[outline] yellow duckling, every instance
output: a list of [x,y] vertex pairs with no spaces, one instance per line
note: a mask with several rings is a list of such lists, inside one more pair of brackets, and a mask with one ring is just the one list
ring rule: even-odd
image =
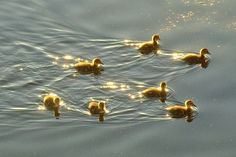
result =
[[107,111],[105,102],[103,101],[91,101],[90,103],[89,101],[88,108],[89,110],[92,115],[100,114],[99,115],[99,120],[100,122],[104,121],[104,116]]
[[61,98],[59,96],[55,95],[48,94],[50,95],[46,95],[43,99],[43,101],[45,108],[47,108],[49,110],[53,110],[54,112],[54,116],[58,119],[60,115],[59,108],[60,110],[60,104]]
[[75,64],[74,67],[76,70],[82,74],[89,74],[93,73],[95,74],[99,74],[102,69],[101,67],[101,63],[102,64],[104,63],[100,60],[102,59],[96,58],[95,58],[91,61],[93,62],[80,62]]
[[190,53],[181,58],[181,60],[182,60],[191,65],[192,64],[202,64],[206,63],[206,59],[205,54],[210,54],[207,48],[202,48],[199,53],[200,54]]
[[159,88],[153,87],[148,88],[142,91],[142,94],[147,97],[156,97],[160,98],[161,102],[165,102],[167,94],[166,90],[167,86],[168,85],[164,82],[162,82],[161,81],[160,86]]
[[155,33],[152,37],[152,41],[145,42],[140,45],[138,49],[140,53],[144,54],[148,54],[155,51],[159,49],[160,45],[156,42],[160,40],[160,36],[156,34]]
[[193,105],[195,108],[196,106],[193,102],[192,100],[186,100],[185,102],[185,106],[175,105],[171,105],[173,106],[166,107],[166,109],[169,113],[169,115],[173,118],[182,118],[186,117],[191,120],[193,111],[193,107],[192,109]]

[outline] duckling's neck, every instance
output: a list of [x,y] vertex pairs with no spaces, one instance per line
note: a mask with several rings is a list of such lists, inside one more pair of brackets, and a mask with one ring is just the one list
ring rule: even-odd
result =
[[92,63],[92,65],[94,68],[98,68],[98,64],[96,63]]
[[200,54],[200,58],[202,62],[203,61],[205,60],[205,55],[204,54]]
[[161,88],[161,94],[164,95],[166,94],[165,88]]
[[159,46],[158,45],[156,40],[153,40],[153,46],[155,47]]
[[192,108],[190,106],[185,108],[188,108],[186,110],[187,114],[191,114],[192,112]]
[[165,88],[162,88],[160,94],[160,100],[161,102],[165,102],[166,98],[166,93]]
[[97,66],[97,64],[93,62],[92,61],[92,66],[95,67]]

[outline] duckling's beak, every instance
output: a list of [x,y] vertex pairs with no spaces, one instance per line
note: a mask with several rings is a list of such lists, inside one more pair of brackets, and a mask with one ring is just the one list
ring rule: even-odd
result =
[[101,60],[100,64],[104,65],[104,64]]
[[193,102],[192,106],[197,107]]
[[208,50],[208,53],[206,54],[211,54]]

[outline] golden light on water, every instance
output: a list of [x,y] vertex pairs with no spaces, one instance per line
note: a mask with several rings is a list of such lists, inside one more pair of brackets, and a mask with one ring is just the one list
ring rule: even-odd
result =
[[124,43],[128,43],[132,41],[127,39],[126,39],[125,38]]
[[46,110],[45,106],[41,105],[36,108],[41,111],[42,111]]
[[77,74],[73,74],[73,77],[77,77],[79,75]]
[[160,50],[158,50],[157,52],[158,54],[162,54],[164,53]]
[[137,85],[136,87],[140,88],[144,88],[146,86],[142,85]]
[[71,66],[67,64],[63,64],[62,67],[65,69],[69,69],[70,67]]
[[122,84],[121,83],[120,88],[123,92],[124,91],[130,89],[130,87],[128,85]]
[[66,60],[73,60],[74,58],[75,57],[68,55],[66,55],[62,57]]
[[52,64],[57,65],[58,63],[54,61],[53,63],[52,61]]
[[54,59],[52,62],[52,64],[61,66],[63,69],[68,69],[74,66],[75,65],[69,62],[72,61],[76,60],[73,56],[69,55],[65,55],[61,57],[56,56],[52,55],[49,56]]
[[139,46],[139,44],[135,43],[134,42],[134,41],[126,39],[123,41],[126,46]]
[[59,57],[57,56],[54,57],[55,60],[59,60]]
[[63,60],[60,59],[69,60],[74,60],[74,57],[69,55],[66,55],[62,57],[61,58],[53,56],[55,57],[52,57],[56,60],[52,61],[52,64],[61,66],[63,69],[68,69],[75,66],[73,65],[75,64],[69,63],[64,63],[63,65]]
[[138,95],[139,98],[143,98],[143,96],[140,92]]
[[141,92],[137,92],[139,93],[135,95],[133,94],[128,94],[128,96],[129,98],[134,100],[135,99],[139,98],[143,98],[143,94]]
[[102,86],[101,87],[101,88],[108,89],[121,89],[119,90],[124,91],[130,89],[130,86],[122,83],[122,84],[114,82],[107,82]]
[[84,61],[83,59],[79,58],[76,58],[73,60],[77,62]]
[[181,59],[184,55],[183,53],[172,53],[172,58],[173,60],[177,60]]
[[136,96],[131,94],[128,94],[129,98],[134,99],[136,99]]
[[9,108],[13,110],[19,110],[17,111],[24,110],[28,110],[28,108],[20,107],[11,107],[13,108]]
[[114,83],[116,82],[108,82],[103,86],[102,87],[102,88],[111,89],[118,89],[119,87]]

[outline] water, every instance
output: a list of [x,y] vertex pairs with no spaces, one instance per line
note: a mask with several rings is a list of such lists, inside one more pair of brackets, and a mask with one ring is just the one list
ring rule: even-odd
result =
[[[235,134],[236,128],[233,122],[235,118],[235,112],[234,98],[236,91],[234,70],[235,66],[234,42],[236,29],[235,2],[224,0],[207,0],[181,1],[167,0],[158,2],[153,0],[143,1],[114,1],[102,0],[98,1],[72,0],[66,2],[62,1],[31,0],[11,1],[2,0],[0,8],[0,84],[1,88],[0,93],[0,151],[2,157],[27,156],[117,156],[160,156],[164,157],[175,156],[197,156],[218,157],[225,156],[230,157],[235,155]],[[132,99],[133,95],[137,96],[139,92],[147,87],[156,86],[164,79],[168,84],[170,93],[167,104],[175,102],[182,102],[186,99],[192,98],[198,107],[198,113],[196,117],[190,124],[183,119],[170,119],[163,110],[166,104],[161,103],[157,100],[150,100],[143,98]],[[205,69],[195,66],[189,66],[172,59],[172,52],[198,51],[203,47],[207,47],[212,54],[209,66]],[[70,66],[78,59],[90,59],[100,56],[105,64],[103,73],[97,76],[91,75],[80,75]],[[153,33],[160,33],[162,48],[174,51],[164,51],[159,55],[141,56],[132,45],[145,40],[149,40]],[[50,111],[39,110],[42,100],[42,96],[49,92],[57,93],[63,100],[63,104],[60,120],[55,119]],[[101,124],[97,121],[97,117],[87,115],[86,104],[91,99],[101,99],[107,101],[110,112],[105,118],[105,122]]]

